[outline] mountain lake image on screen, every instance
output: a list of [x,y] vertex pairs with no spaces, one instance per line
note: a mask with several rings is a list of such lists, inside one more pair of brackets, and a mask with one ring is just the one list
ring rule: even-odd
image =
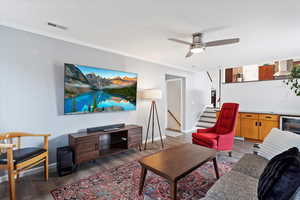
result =
[[137,75],[138,74],[99,68],[97,68],[81,65],[69,64],[65,64],[64,89],[64,114],[77,114],[101,112],[124,111],[136,110],[137,81]]

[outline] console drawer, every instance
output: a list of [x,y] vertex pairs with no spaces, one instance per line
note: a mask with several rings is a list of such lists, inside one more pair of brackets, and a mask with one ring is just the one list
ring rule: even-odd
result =
[[91,151],[93,152],[88,152],[84,153],[76,154],[75,159],[75,163],[78,164],[88,161],[97,159],[99,156],[99,151]]
[[241,113],[241,118],[250,119],[258,119],[259,115],[258,114],[248,113]]
[[99,144],[97,143],[80,143],[76,145],[75,150],[78,153],[82,153],[95,151],[99,150]]
[[98,139],[99,141],[99,136],[86,136],[84,137],[76,138],[75,141],[75,143],[86,143],[84,142],[89,143],[97,143]]
[[267,114],[260,114],[259,117],[260,120],[264,120],[275,121],[279,121],[279,115]]

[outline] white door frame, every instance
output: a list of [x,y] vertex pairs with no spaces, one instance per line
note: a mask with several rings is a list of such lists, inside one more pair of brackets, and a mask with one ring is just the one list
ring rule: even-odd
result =
[[178,81],[180,81],[180,87],[181,85],[180,94],[180,100],[181,102],[180,111],[181,109],[180,116],[181,114],[180,119],[181,117],[180,121],[181,125],[180,131],[182,132],[185,130],[183,129],[184,125],[184,110],[183,106],[184,108],[183,93],[184,95],[183,88],[184,90],[183,85],[183,80],[184,76],[183,78],[179,78],[169,79],[166,80],[166,101],[165,122],[166,122],[165,125],[165,129],[168,128],[168,97],[167,92],[168,88],[167,86],[167,82]]

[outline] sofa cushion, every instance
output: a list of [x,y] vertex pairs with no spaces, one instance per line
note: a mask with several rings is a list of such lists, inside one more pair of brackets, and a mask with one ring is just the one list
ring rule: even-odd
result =
[[258,179],[249,176],[237,171],[230,171],[230,172],[221,177],[212,187],[208,192],[205,197],[204,200],[257,200],[257,191]]
[[260,150],[259,148],[258,154],[265,158],[269,160],[273,158],[275,156],[293,147],[296,147],[300,149],[300,135],[291,132],[285,131],[280,130],[276,128],[273,128],[264,141],[260,146]]
[[260,156],[252,154],[245,154],[233,168],[232,170],[237,171],[241,173],[243,173],[254,178],[259,178],[268,162],[268,160]]
[[[18,149],[13,151],[13,154],[14,164],[17,164],[23,162],[41,154],[45,152],[46,152],[46,150],[41,148],[21,148],[23,149]],[[0,164],[6,164],[7,162],[7,155],[8,154],[4,153],[0,155]]]

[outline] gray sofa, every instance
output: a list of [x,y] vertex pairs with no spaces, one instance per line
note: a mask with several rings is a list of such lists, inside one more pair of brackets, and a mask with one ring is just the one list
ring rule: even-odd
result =
[[268,162],[268,160],[260,156],[253,154],[245,154],[233,168],[230,172],[221,177],[212,187],[208,192],[205,197],[200,200],[257,200],[257,187],[259,178],[264,169]]

